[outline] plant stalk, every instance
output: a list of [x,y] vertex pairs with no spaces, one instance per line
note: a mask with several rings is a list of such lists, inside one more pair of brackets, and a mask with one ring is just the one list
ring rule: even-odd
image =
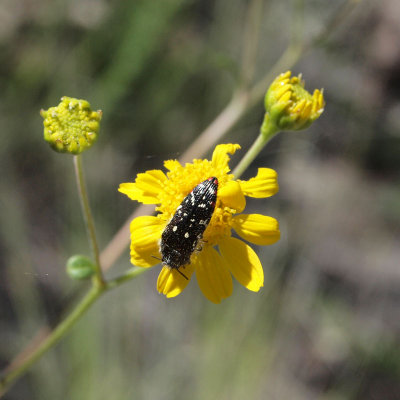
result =
[[92,251],[95,263],[95,273],[93,277],[93,283],[102,288],[105,284],[100,262],[100,255],[99,248],[97,242],[95,229],[94,222],[89,203],[85,181],[83,172],[81,155],[74,155],[74,166],[78,190],[82,211],[84,218],[87,232],[89,240],[91,244]]

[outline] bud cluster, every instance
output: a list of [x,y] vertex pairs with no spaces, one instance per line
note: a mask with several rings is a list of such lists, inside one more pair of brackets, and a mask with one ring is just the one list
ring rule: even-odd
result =
[[41,115],[44,119],[44,138],[55,151],[65,153],[78,154],[90,148],[97,139],[102,113],[101,111],[92,111],[89,102],[64,96],[58,106],[49,108],[48,110],[41,110]]

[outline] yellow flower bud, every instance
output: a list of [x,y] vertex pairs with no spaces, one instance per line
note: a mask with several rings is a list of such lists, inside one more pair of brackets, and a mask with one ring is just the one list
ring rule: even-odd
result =
[[261,130],[266,132],[284,130],[299,130],[304,129],[311,125],[323,112],[325,103],[323,96],[323,90],[316,89],[312,95],[304,88],[304,82],[301,78],[301,75],[291,77],[291,70],[281,74],[273,81],[268,90],[265,97],[265,104],[266,112],[264,121]]
[[97,139],[102,113],[101,111],[92,111],[88,101],[63,96],[58,107],[52,107],[47,110],[41,110],[40,113],[44,120],[44,139],[49,143],[52,148],[58,152],[74,154],[78,154],[90,148]]

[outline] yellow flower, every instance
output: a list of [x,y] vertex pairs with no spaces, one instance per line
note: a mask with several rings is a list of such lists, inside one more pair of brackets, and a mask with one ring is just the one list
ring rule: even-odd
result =
[[301,75],[291,77],[291,70],[281,74],[273,81],[268,90],[265,97],[265,103],[266,113],[262,129],[262,131],[297,130],[304,129],[311,125],[323,112],[325,103],[323,96],[323,90],[316,89],[312,95],[304,88],[304,82],[301,78]]
[[78,154],[91,147],[94,142],[96,141],[102,115],[102,111],[92,111],[89,103],[85,100],[76,99],[63,96],[58,107],[52,107],[47,110],[41,110],[41,115],[44,119],[44,138],[55,151],[65,153]]
[[[197,159],[183,166],[176,160],[164,161],[164,167],[170,171],[165,174],[160,170],[152,170],[138,174],[134,183],[121,183],[119,190],[130,198],[146,204],[157,204],[158,215],[136,217],[131,224],[131,264],[143,267],[150,267],[158,263],[157,258],[161,257],[159,246],[161,235],[165,227],[186,195],[197,185],[210,177],[216,177],[219,183],[215,210],[201,241],[201,249],[192,254],[190,264],[184,266],[184,273],[189,279],[195,270],[200,289],[209,300],[216,303],[231,295],[233,286],[231,274],[250,291],[258,291],[263,285],[264,277],[260,260],[252,248],[243,241],[230,236],[232,229],[244,240],[259,245],[271,245],[280,239],[278,222],[274,218],[258,214],[241,214],[246,204],[245,196],[259,198],[271,197],[278,191],[277,174],[273,169],[260,168],[256,176],[247,181],[235,180],[229,169],[228,163],[230,158],[228,154],[233,154],[241,147],[236,144],[222,144],[215,147],[211,161]],[[183,291],[189,281],[175,270],[164,265],[158,277],[157,290],[168,297],[175,297]]]

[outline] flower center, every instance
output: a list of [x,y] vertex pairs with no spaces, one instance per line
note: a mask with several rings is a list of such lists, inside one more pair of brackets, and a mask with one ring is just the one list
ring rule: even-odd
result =
[[209,225],[206,230],[203,237],[205,242],[209,245],[213,246],[217,244],[220,238],[224,236],[230,236],[232,215],[236,211],[226,207],[216,207],[212,218]]

